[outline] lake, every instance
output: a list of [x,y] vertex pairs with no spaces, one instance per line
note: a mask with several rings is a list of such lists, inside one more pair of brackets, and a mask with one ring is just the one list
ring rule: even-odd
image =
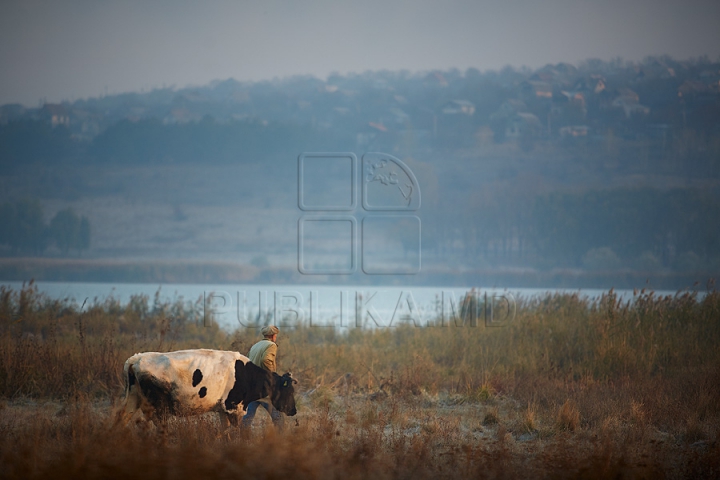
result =
[[[162,302],[174,302],[193,303],[205,316],[209,311],[223,328],[252,327],[267,323],[289,326],[298,322],[320,327],[338,327],[342,328],[365,327],[373,328],[390,327],[405,323],[422,326],[439,317],[448,322],[459,315],[463,297],[472,290],[482,310],[477,317],[480,323],[499,325],[512,319],[516,303],[552,293],[575,293],[591,299],[598,298],[609,290],[595,289],[567,290],[518,288],[498,289],[443,287],[357,286],[267,285],[111,283],[49,282],[35,282],[38,291],[54,299],[66,299],[84,308],[113,299],[123,304],[128,303],[132,296],[145,295],[152,301],[156,293]],[[633,290],[615,290],[622,300],[633,300]],[[22,288],[22,282],[0,282],[4,286],[17,290]],[[675,295],[675,291],[656,291],[656,295]]]

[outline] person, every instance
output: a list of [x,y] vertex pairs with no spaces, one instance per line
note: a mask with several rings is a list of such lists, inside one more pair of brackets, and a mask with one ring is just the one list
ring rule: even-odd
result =
[[[248,354],[249,360],[254,364],[270,372],[276,372],[277,368],[276,360],[277,352],[277,345],[276,343],[279,330],[276,326],[272,325],[263,327],[261,333],[264,338],[252,346]],[[269,398],[267,397],[256,401],[250,402],[247,408],[247,412],[242,420],[242,427],[250,427],[259,406],[265,408],[271,416],[273,423],[277,428],[282,429],[283,423],[282,413],[274,408]]]

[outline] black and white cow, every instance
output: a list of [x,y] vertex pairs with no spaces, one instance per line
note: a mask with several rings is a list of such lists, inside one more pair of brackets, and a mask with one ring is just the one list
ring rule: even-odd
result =
[[249,403],[268,396],[275,409],[290,416],[296,415],[293,381],[291,374],[287,373],[281,376],[267,371],[251,363],[248,358],[237,352],[197,349],[164,353],[152,352],[135,354],[126,361],[124,367],[124,376],[126,384],[124,404],[119,411],[118,421],[125,424],[141,411],[149,421],[159,414],[165,413],[180,416],[188,416],[209,412],[216,412],[236,426],[239,415],[243,415]]

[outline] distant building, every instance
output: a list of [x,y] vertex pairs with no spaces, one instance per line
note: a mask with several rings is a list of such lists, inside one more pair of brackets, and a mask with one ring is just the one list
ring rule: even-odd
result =
[[389,133],[388,128],[381,122],[368,122],[356,135],[356,143],[358,148],[367,148],[377,140],[375,139],[384,139]]
[[388,131],[387,127],[382,123],[370,122],[369,121],[368,126],[378,131],[383,132],[388,132]]
[[649,58],[640,68],[636,77],[636,79],[647,79],[658,78],[665,79],[674,78],[676,75],[675,69],[669,66],[666,61],[660,58]]
[[588,134],[588,127],[585,125],[575,125],[571,126],[567,126],[561,127],[559,131],[561,138],[569,138],[586,137]]
[[552,99],[553,93],[553,87],[551,83],[542,81],[529,80],[521,83],[520,87],[523,97],[529,99],[533,98],[546,99]]
[[428,86],[434,86],[447,87],[448,83],[443,74],[439,71],[435,71],[430,73],[426,75],[424,79],[424,83]]
[[552,65],[547,65],[540,70],[536,72],[529,77],[529,81],[533,83],[550,83],[554,81],[558,73]]
[[70,114],[67,108],[62,104],[50,104],[46,103],[40,110],[40,118],[50,123],[53,128],[61,125],[67,127],[70,125]]
[[710,88],[717,90],[720,86],[720,70],[713,70],[707,69],[700,72],[699,77],[702,81],[707,83]]
[[465,100],[452,100],[443,106],[442,113],[446,115],[463,115],[472,116],[475,112],[475,108],[474,104],[469,101]]
[[720,93],[720,83],[709,84],[705,82],[696,80],[686,80],[678,89],[678,97],[683,100],[690,101],[701,104],[714,103],[718,102],[718,96]]
[[91,140],[100,133],[101,127],[102,115],[85,109],[75,109],[70,113],[72,114],[73,134],[73,138],[78,140],[89,141]]
[[586,78],[581,78],[574,83],[573,90],[575,91],[589,93],[598,94],[606,89],[606,81],[601,75],[593,74]]
[[646,106],[638,104],[634,104],[630,105],[623,105],[623,110],[627,119],[635,115],[646,115],[650,113],[650,108]]
[[585,109],[586,105],[585,97],[583,93],[579,91],[562,91],[561,94],[566,97],[569,104],[575,107]]
[[491,115],[491,119],[506,118],[521,112],[527,112],[527,105],[523,101],[516,99],[509,99],[500,106],[498,110]]
[[197,120],[196,116],[193,116],[189,110],[185,108],[173,108],[169,114],[165,116],[163,120],[163,124],[181,124],[188,123],[193,120]]
[[650,108],[639,103],[639,97],[637,93],[630,89],[626,88],[622,88],[618,90],[619,95],[615,97],[611,104],[611,108],[622,108],[627,119],[634,115],[646,115],[650,112]]
[[542,131],[542,124],[536,115],[529,113],[518,113],[508,119],[505,131],[505,137],[509,139],[517,139],[524,135],[528,135],[532,137],[539,137]]

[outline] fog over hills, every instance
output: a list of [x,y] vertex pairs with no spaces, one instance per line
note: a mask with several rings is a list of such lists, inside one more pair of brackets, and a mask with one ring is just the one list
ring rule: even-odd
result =
[[[10,103],[0,108],[0,175],[3,228],[0,249],[7,261],[29,255],[49,259],[76,258],[133,262],[207,262],[245,266],[260,274],[279,269],[297,278],[298,222],[304,212],[298,207],[298,155],[304,152],[353,152],[360,161],[365,152],[384,152],[404,162],[416,174],[423,205],[416,213],[422,227],[422,246],[393,245],[393,233],[386,233],[388,248],[422,256],[422,275],[409,279],[432,283],[433,276],[455,272],[516,272],[526,276],[568,272],[586,275],[625,275],[706,279],[720,269],[720,63],[704,58],[680,61],[664,55],[636,62],[588,60],[577,65],[561,63],[534,69],[487,71],[450,69],[422,72],[382,71],[330,76],[325,81],[308,75],[255,83],[224,79],[199,87],[112,95],[32,108]],[[69,210],[90,222],[90,245],[64,248],[49,227],[59,212]],[[27,220],[30,211],[42,212],[36,230],[7,227]],[[308,188],[333,188],[323,176],[306,179]],[[10,276],[21,276],[22,265],[13,264]],[[43,237],[33,243],[20,235]]]

